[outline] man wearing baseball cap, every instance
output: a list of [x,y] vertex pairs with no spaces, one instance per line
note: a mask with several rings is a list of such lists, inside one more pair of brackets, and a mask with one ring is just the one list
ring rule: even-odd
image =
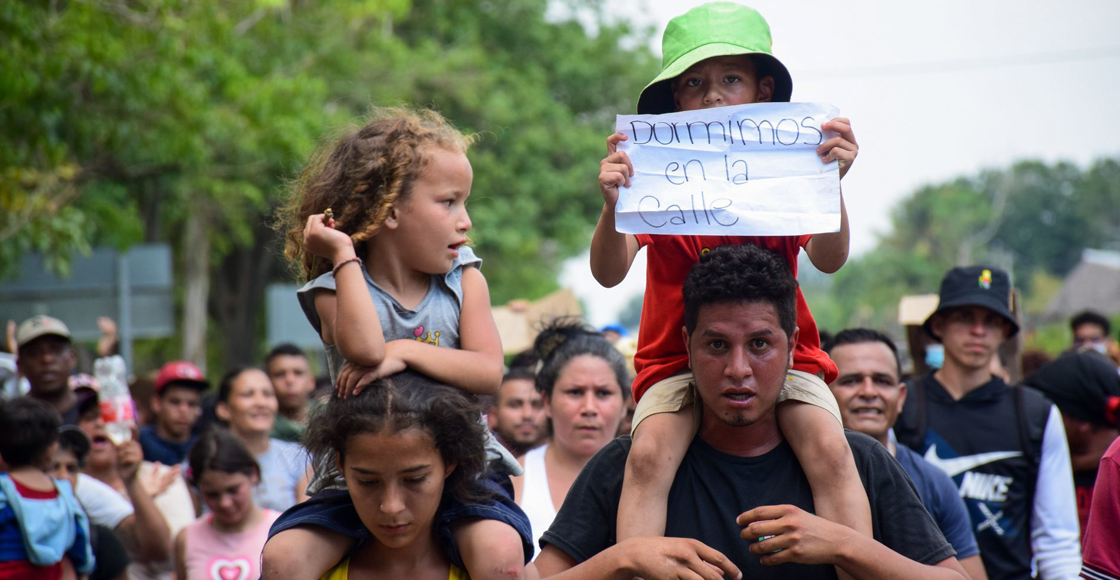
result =
[[164,364],[154,382],[154,392],[151,404],[154,419],[153,424],[144,426],[140,432],[140,442],[145,460],[170,465],[177,465],[185,460],[194,438],[192,433],[194,425],[200,416],[201,393],[208,388],[208,382],[199,368],[190,362],[177,361]]
[[909,446],[954,479],[968,510],[989,578],[999,580],[1035,577],[1045,579],[1076,578],[1080,570],[1080,551],[1070,458],[1061,418],[1055,406],[1034,389],[1010,386],[990,372],[990,364],[1001,344],[1018,332],[1019,326],[1010,308],[1011,286],[1007,273],[994,267],[974,266],[953,268],[941,282],[939,306],[923,325],[927,332],[944,345],[944,366],[914,381],[895,430],[899,441]]
[[20,373],[28,380],[30,387],[27,396],[44,401],[56,409],[62,417],[63,424],[77,424],[79,417],[78,398],[69,387],[68,381],[75,368],[77,360],[71,344],[71,334],[64,322],[49,316],[39,315],[22,322],[16,331],[17,354],[17,365]]

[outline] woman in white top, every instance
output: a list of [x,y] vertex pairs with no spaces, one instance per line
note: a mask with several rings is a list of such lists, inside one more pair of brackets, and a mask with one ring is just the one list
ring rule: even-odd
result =
[[625,400],[629,396],[630,380],[625,359],[601,334],[585,329],[581,323],[555,323],[541,333],[535,341],[535,348],[542,359],[535,383],[543,397],[546,412],[551,420],[553,433],[550,443],[526,453],[523,486],[520,504],[530,521],[535,544],[539,545],[540,536],[548,529],[577,475],[590,458],[615,437],[625,411]]
[[232,370],[225,375],[220,383],[218,401],[215,410],[218,417],[227,423],[231,432],[240,439],[254,456],[260,467],[260,481],[256,490],[256,499],[261,507],[281,512],[306,498],[305,492],[310,474],[309,459],[301,446],[270,437],[278,410],[278,402],[271,382],[266,373],[258,368],[244,367]]

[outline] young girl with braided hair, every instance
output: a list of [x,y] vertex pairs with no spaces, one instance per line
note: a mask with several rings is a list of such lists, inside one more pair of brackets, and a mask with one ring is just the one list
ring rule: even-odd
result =
[[[427,110],[381,109],[367,124],[346,134],[314,155],[296,183],[280,221],[286,237],[285,253],[307,282],[298,292],[299,303],[324,343],[330,374],[340,397],[356,396],[368,383],[409,369],[470,394],[495,394],[503,374],[503,352],[491,311],[487,284],[479,269],[480,261],[466,244],[471,223],[466,207],[473,175],[465,153],[473,139],[460,133],[437,113]],[[334,461],[319,459],[308,492],[314,499],[290,509],[276,522],[263,554],[264,579],[319,577],[346,554],[356,539],[369,537],[365,527],[348,528],[337,523],[353,520],[354,504],[336,499],[347,490]],[[450,524],[454,541],[448,555],[474,579],[516,578],[533,553],[527,520],[516,504],[499,499],[460,512],[464,517]],[[491,438],[486,447],[496,471],[520,474],[516,460]]]

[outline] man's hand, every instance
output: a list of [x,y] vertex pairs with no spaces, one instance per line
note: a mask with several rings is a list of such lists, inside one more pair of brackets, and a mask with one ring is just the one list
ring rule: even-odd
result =
[[700,578],[704,580],[721,580],[725,576],[738,580],[742,578],[742,573],[725,555],[697,540],[682,538],[649,537],[628,539],[619,545],[626,547],[632,572],[645,580],[675,580],[683,578]]
[[127,484],[131,483],[136,477],[141,463],[143,459],[142,449],[138,441],[134,439],[125,442],[118,446],[118,471],[123,481]]
[[18,325],[14,320],[7,320],[4,347],[5,351],[16,355],[18,351],[16,338]]
[[821,124],[821,129],[838,133],[840,136],[834,137],[823,143],[817,148],[817,153],[821,158],[822,162],[827,163],[838,160],[841,180],[847,173],[858,154],[858,146],[852,129],[850,119],[838,117]]
[[102,358],[110,356],[117,353],[120,340],[117,325],[114,320],[108,317],[98,317],[97,321],[97,325],[101,333],[96,349],[98,356]]
[[633,166],[626,152],[617,150],[618,143],[627,140],[626,134],[614,133],[607,140],[608,156],[601,161],[601,171],[599,177],[599,185],[605,204],[613,209],[618,200],[619,192],[619,187],[631,187],[630,179],[634,174]]
[[141,480],[142,485],[153,499],[161,495],[180,477],[181,471],[181,465],[167,466],[157,463],[146,474]]
[[[851,543],[848,539],[859,532],[811,514],[792,505],[762,506],[741,514],[736,522],[744,528],[740,535],[751,544],[749,548],[751,552],[762,556],[760,562],[766,565],[775,565],[790,562],[814,565],[837,565],[841,560],[841,551]],[[762,542],[757,539],[772,536]]]
[[334,228],[334,219],[326,220],[324,214],[315,214],[308,217],[303,234],[304,249],[312,254],[325,258],[336,264],[341,261],[354,256],[354,247],[349,235]]

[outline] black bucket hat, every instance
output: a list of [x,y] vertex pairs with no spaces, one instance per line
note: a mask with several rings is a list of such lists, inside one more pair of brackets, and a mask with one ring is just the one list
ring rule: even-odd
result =
[[960,307],[979,306],[993,311],[1009,322],[1010,330],[1006,338],[1011,338],[1019,332],[1019,325],[1010,308],[1011,288],[1009,276],[1005,271],[988,266],[953,267],[942,280],[939,295],[939,306],[924,322],[923,327],[930,336],[936,339],[941,340],[932,330],[931,322],[934,317],[948,310]]

